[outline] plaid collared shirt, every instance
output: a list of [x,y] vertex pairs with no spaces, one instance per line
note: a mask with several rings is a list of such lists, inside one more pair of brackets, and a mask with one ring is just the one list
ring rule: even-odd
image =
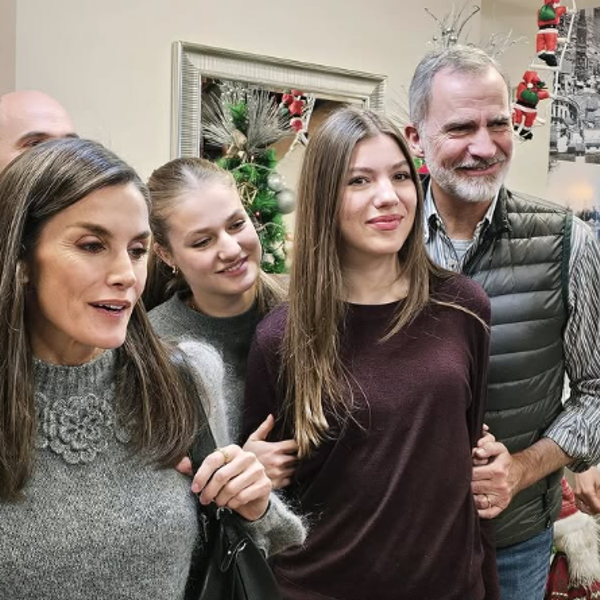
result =
[[[569,263],[568,314],[563,339],[566,372],[570,381],[570,394],[564,400],[564,410],[545,432],[545,436],[551,439],[575,460],[569,468],[580,473],[600,461],[600,245],[588,227],[579,219],[574,216],[571,240],[571,250]],[[472,240],[464,255],[460,257],[446,231],[442,220],[437,211],[430,185],[425,196],[424,214],[425,222],[424,232],[426,248],[432,259],[445,268],[461,273],[464,266],[479,247],[483,234],[489,226],[498,202],[498,194],[482,220],[478,223]]]
[[425,223],[424,230],[426,246],[429,254],[434,261],[445,268],[457,272],[462,272],[464,265],[476,250],[482,235],[487,229],[491,222],[498,200],[498,193],[490,206],[484,217],[476,226],[473,238],[465,253],[461,256],[455,247],[455,243],[447,235],[444,224],[437,211],[430,185],[425,196],[424,213]]

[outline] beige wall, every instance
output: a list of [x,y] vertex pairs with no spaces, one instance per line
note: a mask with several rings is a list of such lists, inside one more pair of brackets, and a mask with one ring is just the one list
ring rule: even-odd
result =
[[15,89],[16,52],[16,0],[0,0],[0,95]]
[[[84,0],[26,0],[18,3],[16,72],[18,87],[38,87],[59,98],[72,113],[80,134],[102,140],[128,160],[145,176],[169,158],[170,122],[171,42],[179,40],[389,75],[388,95],[402,99],[411,74],[434,31],[434,23],[419,3],[408,5],[397,0],[307,0],[294,6],[269,0],[214,2],[194,0],[106,0],[100,4]],[[430,0],[426,5],[437,14],[444,15],[449,6],[448,0]],[[472,26],[476,32],[479,26],[476,18]]]
[[[101,5],[85,0],[29,0],[16,3],[16,60],[12,63],[1,53],[7,66],[0,73],[16,72],[16,87],[41,88],[61,100],[72,114],[80,134],[102,140],[138,168],[143,177],[169,158],[170,126],[171,42],[179,40],[384,74],[389,76],[387,92],[389,100],[407,106],[406,91],[414,66],[426,50],[436,27],[419,2],[408,6],[397,0],[306,0],[294,10],[272,0],[230,0],[219,4],[196,0],[126,0],[106,0]],[[482,11],[471,23],[471,40],[485,39],[492,33],[512,30],[515,37],[522,35],[529,41],[514,46],[501,58],[515,85],[535,53],[536,1],[482,0]],[[547,187],[548,126],[536,129],[534,141],[518,145],[508,184],[513,188],[543,196]],[[449,0],[431,0],[426,5],[441,17],[451,8]],[[16,0],[2,0],[2,10],[15,5]],[[7,29],[5,19],[0,19],[0,30]],[[11,37],[0,36],[1,44]]]

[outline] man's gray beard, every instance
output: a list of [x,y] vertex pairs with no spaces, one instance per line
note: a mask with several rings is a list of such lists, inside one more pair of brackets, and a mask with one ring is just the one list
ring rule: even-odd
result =
[[447,169],[434,161],[425,159],[427,166],[432,178],[443,191],[450,195],[458,198],[463,201],[471,203],[486,202],[493,200],[496,196],[503,184],[507,174],[508,168],[508,160],[504,163],[500,172],[495,175],[491,175],[474,178],[461,177],[457,170]]

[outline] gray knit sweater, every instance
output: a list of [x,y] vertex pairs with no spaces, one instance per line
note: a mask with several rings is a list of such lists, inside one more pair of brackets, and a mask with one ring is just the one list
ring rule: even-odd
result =
[[[242,406],[249,349],[260,316],[256,305],[241,315],[225,318],[212,317],[198,312],[188,307],[178,294],[149,312],[149,316],[155,331],[164,339],[179,346],[189,357],[190,361],[207,392],[206,409],[217,444],[240,443]],[[290,547],[303,544],[307,534],[306,526],[302,519],[284,503],[276,493],[272,493],[269,511],[259,522],[246,525],[256,543],[264,547],[270,556]],[[215,360],[216,350],[222,359]],[[268,526],[259,524],[268,519]]]
[[225,318],[213,317],[194,310],[185,303],[180,295],[176,294],[166,302],[155,308],[149,314],[150,320],[155,330],[163,339],[176,343],[186,340],[204,341],[216,348],[223,358],[225,370],[223,384],[225,407],[231,441],[240,442],[242,405],[246,375],[246,366],[251,342],[260,317],[257,306],[253,306],[243,314]]
[[115,351],[107,351],[89,363],[75,367],[54,366],[36,360],[34,366],[38,420],[38,450],[33,474],[25,490],[25,501],[17,503],[0,503],[0,596],[1,600],[157,599],[182,599],[197,533],[196,500],[190,492],[190,480],[172,469],[156,469],[130,457],[126,447],[127,433],[119,428],[115,416]]
[[[25,499],[17,503],[0,503],[0,600],[177,600],[182,598],[198,533],[195,497],[190,493],[190,480],[173,469],[157,469],[131,456],[126,444],[129,435],[117,424],[115,400],[115,351],[107,351],[83,366],[70,367],[51,365],[38,360],[34,361],[35,393],[38,423],[37,454],[33,473],[25,489]],[[269,555],[299,541],[299,534],[286,517],[286,509],[275,502],[261,519],[253,523],[243,522],[256,541]],[[216,353],[196,345],[195,351],[202,354],[203,363],[210,367]],[[220,359],[212,364],[211,373],[217,371]],[[217,384],[208,380],[208,389]]]

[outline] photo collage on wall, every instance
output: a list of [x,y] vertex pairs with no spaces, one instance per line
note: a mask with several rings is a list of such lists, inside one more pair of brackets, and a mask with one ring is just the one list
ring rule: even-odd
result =
[[[600,239],[600,7],[581,10],[575,14],[571,39],[565,51],[558,77],[557,94],[552,103],[551,123],[549,188],[552,192],[552,199],[568,206],[593,229]],[[563,19],[558,36],[567,37],[568,20]]]

